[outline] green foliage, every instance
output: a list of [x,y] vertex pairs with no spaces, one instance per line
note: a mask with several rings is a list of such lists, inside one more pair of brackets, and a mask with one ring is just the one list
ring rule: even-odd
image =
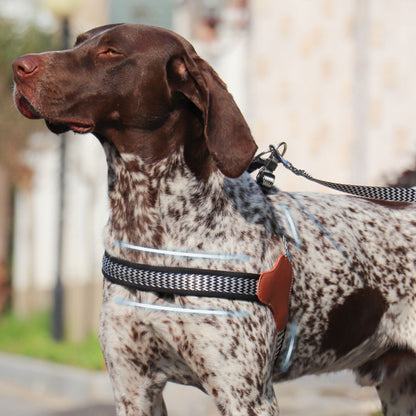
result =
[[21,319],[15,316],[12,312],[8,312],[0,318],[0,351],[23,355],[69,365],[81,367],[92,370],[100,370],[104,368],[104,361],[96,334],[92,334],[83,341],[79,343],[67,342],[68,341],[58,342],[54,341],[51,337],[50,331],[51,325],[51,315],[45,312],[36,314],[27,319]]
[[[0,191],[3,203],[0,207],[0,223],[4,225],[0,231],[0,277],[0,286],[7,286],[7,282],[10,278],[5,270],[9,270],[9,253],[6,248],[11,245],[7,240],[10,236],[11,222],[7,207],[11,206],[12,190],[14,186],[29,187],[31,183],[32,175],[30,170],[23,160],[22,155],[30,134],[36,130],[45,129],[43,121],[30,121],[26,119],[16,110],[13,100],[13,80],[12,61],[24,54],[56,49],[59,41],[59,36],[45,32],[34,26],[24,26],[0,17],[0,180]],[[0,313],[3,308],[7,296],[3,296],[0,306]]]
[[13,60],[24,54],[31,53],[41,52],[46,50],[57,49],[59,41],[59,36],[41,30],[33,25],[27,27],[23,30],[20,26],[13,22],[0,18],[0,165],[7,170],[10,177],[16,182],[23,178],[27,177],[27,171],[21,162],[20,157],[20,151],[26,145],[26,140],[33,130],[43,128],[43,123],[26,120],[14,107],[13,98],[13,81],[12,64]]
[[16,23],[0,18],[0,73],[3,82],[5,77],[7,82],[12,83],[12,76],[11,65],[13,60],[24,54],[42,52],[46,50],[57,49],[59,40],[57,35],[43,31],[34,25],[30,25],[23,30]]

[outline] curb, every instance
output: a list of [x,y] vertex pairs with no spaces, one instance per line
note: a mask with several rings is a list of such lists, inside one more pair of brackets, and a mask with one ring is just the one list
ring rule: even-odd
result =
[[106,403],[113,403],[113,395],[111,385],[107,373],[100,371],[91,371],[74,367],[49,362],[24,356],[16,355],[0,352],[0,380],[18,387],[41,393],[55,396],[81,405],[93,402]]

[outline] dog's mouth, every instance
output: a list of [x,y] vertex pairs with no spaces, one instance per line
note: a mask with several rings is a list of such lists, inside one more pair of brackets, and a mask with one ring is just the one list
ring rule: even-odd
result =
[[60,134],[71,130],[77,133],[82,134],[91,133],[94,129],[94,124],[90,122],[78,121],[57,121],[45,119],[45,122],[49,130],[56,134]]
[[[46,124],[50,131],[56,134],[60,134],[71,130],[77,133],[81,134],[85,134],[94,131],[94,123],[88,121],[70,120],[56,120],[45,118]],[[30,119],[39,119],[44,118],[39,111],[35,109],[28,99],[21,93],[16,93],[16,97],[15,101],[18,109],[24,116]]]
[[24,95],[18,94],[16,97],[16,105],[19,111],[26,117],[30,119],[38,119],[42,118],[40,113],[35,109],[29,101]]

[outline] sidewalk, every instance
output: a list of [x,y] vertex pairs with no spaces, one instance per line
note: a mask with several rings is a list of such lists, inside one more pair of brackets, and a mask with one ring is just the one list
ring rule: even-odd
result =
[[115,416],[115,411],[112,402],[112,392],[108,377],[104,372],[94,372],[15,355],[0,353],[0,415],[13,416]]
[[[107,374],[103,372],[94,372],[23,357],[0,353],[0,414],[11,416],[115,416],[111,388]],[[354,383],[352,374],[345,372],[327,376],[315,377],[305,377],[298,380],[277,385],[276,391],[282,416],[372,416],[380,407],[376,393],[373,388],[361,388]],[[169,384],[164,395],[167,405],[169,416],[218,416],[214,406],[208,397],[194,388]]]

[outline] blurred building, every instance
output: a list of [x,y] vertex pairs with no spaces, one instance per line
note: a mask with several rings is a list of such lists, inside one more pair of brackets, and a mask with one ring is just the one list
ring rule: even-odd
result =
[[[343,2],[335,0],[175,0],[86,0],[72,21],[73,32],[81,32],[96,25],[123,21],[155,24],[174,29],[192,41],[200,55],[206,58],[222,76],[248,120],[260,149],[266,149],[268,144],[286,140],[289,146],[287,156],[295,166],[305,169],[315,176],[331,180],[380,185],[416,163],[416,126],[411,117],[416,106],[416,80],[413,75],[416,70],[416,26],[413,21],[416,14],[416,3],[411,0],[347,0]],[[66,298],[67,330],[72,338],[79,338],[97,325],[102,283],[100,264],[103,249],[101,241],[102,230],[107,216],[105,159],[99,144],[93,137],[71,135],[68,141],[68,164],[65,220],[64,279]],[[34,135],[26,157],[35,172],[31,189],[18,191],[16,198],[13,287],[15,308],[23,314],[49,304],[55,276],[56,254],[58,144],[55,136]],[[280,169],[277,174],[277,185],[284,190],[326,191]]]
[[[92,135],[82,136],[68,133],[65,206],[64,218],[63,269],[65,330],[69,338],[76,340],[81,339],[88,333],[96,330],[101,302],[102,279],[100,270],[101,257],[103,253],[102,238],[102,230],[107,218],[106,175],[106,164],[104,154],[98,142]],[[59,165],[59,140],[53,133],[34,133],[30,139],[30,144],[24,155],[24,159],[33,172],[33,176],[30,188],[17,190],[15,200],[13,251],[13,308],[19,315],[26,316],[34,311],[51,308],[57,269],[58,205]],[[93,27],[105,24],[109,21],[109,8],[106,0],[84,0],[75,12],[70,21],[73,41],[77,34]],[[52,14],[44,9],[37,9],[37,21],[55,24],[58,30],[59,21],[54,22]]]
[[[316,176],[339,181],[369,184],[383,184],[388,177],[396,175],[407,166],[415,167],[416,149],[416,125],[412,122],[416,99],[416,84],[414,74],[416,67],[416,26],[414,22],[416,3],[410,0],[400,0],[393,2],[386,0],[350,0],[341,2],[334,0],[293,1],[255,0],[251,3],[250,61],[250,115],[254,136],[267,143],[284,138],[289,144],[287,156],[295,165],[312,172]],[[282,182],[284,189],[323,189],[311,185],[291,175]]]

